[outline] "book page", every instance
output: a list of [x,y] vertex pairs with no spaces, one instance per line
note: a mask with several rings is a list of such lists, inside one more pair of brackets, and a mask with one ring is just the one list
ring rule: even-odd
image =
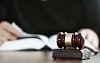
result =
[[12,51],[17,50],[30,49],[37,49],[38,50],[44,47],[45,46],[45,42],[44,44],[43,41],[39,39],[35,38],[25,38],[27,39],[22,39],[10,41],[6,41],[3,45],[0,46],[0,51]]
[[19,37],[23,38],[24,37],[37,37],[41,39],[41,41],[42,39],[44,43],[47,43],[48,41],[48,37],[44,35],[38,34],[33,34],[27,33],[24,31],[13,22],[12,25],[14,27],[21,33]]
[[53,50],[55,49],[59,49],[57,45],[57,34],[51,36],[50,37],[47,44],[48,47]]

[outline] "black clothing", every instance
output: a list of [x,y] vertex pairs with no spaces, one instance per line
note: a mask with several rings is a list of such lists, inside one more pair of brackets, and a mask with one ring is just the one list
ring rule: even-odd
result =
[[100,17],[99,6],[99,2],[100,4],[99,0],[1,0],[1,9],[3,6],[3,10],[4,10],[0,16],[1,19],[5,19],[9,21],[13,21],[18,25],[25,31],[29,33],[34,33],[43,34],[49,36],[56,33],[61,32],[59,31],[75,32],[80,29],[83,28],[90,28],[97,32],[99,35],[100,33],[99,28],[100,24],[99,22],[100,20],[99,15]]

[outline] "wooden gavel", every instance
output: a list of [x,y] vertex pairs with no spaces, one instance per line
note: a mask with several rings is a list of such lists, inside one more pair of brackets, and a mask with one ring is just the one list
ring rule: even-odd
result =
[[57,46],[60,48],[64,48],[65,49],[69,47],[76,49],[79,48],[77,49],[82,49],[84,45],[85,40],[82,35],[81,33],[71,33],[63,32],[59,32],[57,36]]

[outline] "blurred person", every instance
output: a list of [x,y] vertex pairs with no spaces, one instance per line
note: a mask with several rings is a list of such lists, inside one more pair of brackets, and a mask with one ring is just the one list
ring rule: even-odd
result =
[[0,22],[1,20],[0,27],[0,42],[1,44],[6,41],[9,40],[14,40],[18,38],[21,33],[12,26],[11,23],[14,22],[24,31],[28,33],[37,34],[41,34],[45,35],[49,37],[51,35],[56,34],[61,31],[63,32],[67,31],[66,32],[72,33],[77,31],[82,33],[84,34],[86,39],[96,48],[98,48],[99,44],[100,29],[99,28],[100,22],[99,24],[100,17],[99,19],[100,14],[99,9],[99,0],[0,0]]

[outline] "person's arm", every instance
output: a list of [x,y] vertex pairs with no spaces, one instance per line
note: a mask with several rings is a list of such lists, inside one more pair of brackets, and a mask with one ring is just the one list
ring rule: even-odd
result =
[[99,46],[100,30],[100,17],[99,19],[100,15],[100,0],[81,0],[83,4],[81,5],[83,5],[82,8],[82,17],[81,22],[82,28],[85,28],[83,29],[82,29],[78,32],[83,32],[81,33],[85,34],[85,38],[90,42],[91,42],[92,46],[93,44],[95,48],[98,48]]
[[90,42],[91,46],[92,44],[97,50],[99,46],[99,38],[96,32],[91,29],[82,29],[77,32],[81,32],[84,36],[86,40],[87,38],[88,42]]
[[15,30],[17,29],[13,27],[10,23],[6,21],[2,21],[1,23],[0,21],[0,44],[1,44],[6,41],[9,40],[13,40],[17,39],[17,38],[20,34],[21,33],[17,30]]
[[[11,24],[11,20],[8,20],[6,14],[5,9],[6,11],[5,7],[5,3],[4,5],[5,0],[0,0],[0,45],[4,42],[8,40],[14,40],[15,39],[20,35],[19,31],[16,30]],[[7,21],[4,21],[5,20]]]

